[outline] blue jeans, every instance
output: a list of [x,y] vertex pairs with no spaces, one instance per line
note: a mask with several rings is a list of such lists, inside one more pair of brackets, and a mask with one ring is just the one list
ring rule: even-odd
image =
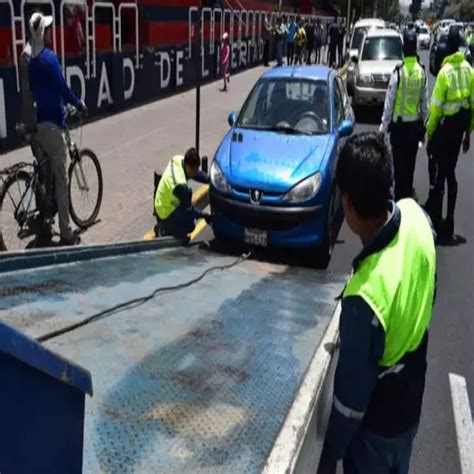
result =
[[395,438],[387,438],[365,431],[360,431],[352,441],[350,446],[344,459],[344,474],[408,474],[413,442],[418,429],[418,423],[414,428]]

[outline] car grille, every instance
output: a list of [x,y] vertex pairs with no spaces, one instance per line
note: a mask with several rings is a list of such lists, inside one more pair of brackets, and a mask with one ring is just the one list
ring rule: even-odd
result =
[[374,84],[374,88],[381,89],[387,89],[389,83],[390,77],[389,75],[381,74],[373,74]]
[[226,201],[211,196],[211,207],[213,211],[238,224],[248,228],[270,231],[287,231],[309,220],[314,219],[315,214],[300,214],[300,213],[280,215],[277,207],[274,212],[263,211],[256,205],[254,209],[250,208],[243,209]]

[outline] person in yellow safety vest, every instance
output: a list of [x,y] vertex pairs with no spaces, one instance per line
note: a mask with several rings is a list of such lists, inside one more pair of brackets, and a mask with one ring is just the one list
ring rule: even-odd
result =
[[299,16],[297,19],[297,25],[298,25],[295,38],[296,54],[295,65],[300,64],[304,64],[304,56],[307,38],[305,29],[302,20]]
[[156,236],[170,235],[179,238],[184,238],[194,230],[196,219],[203,218],[209,222],[210,218],[209,214],[203,213],[192,206],[192,191],[188,184],[188,179],[193,179],[199,182],[208,183],[209,179],[207,175],[200,170],[201,160],[195,148],[190,148],[185,155],[177,155],[173,157],[167,166],[160,180],[155,193],[154,207],[158,222],[155,231]]
[[333,404],[317,474],[335,474],[337,461],[343,460],[345,473],[375,474],[388,473],[408,474],[413,442],[420,420],[427,365],[428,333],[435,295],[436,269],[436,255],[434,237],[428,217],[412,198],[403,199],[397,203],[391,201],[392,167],[390,151],[383,134],[378,132],[366,132],[349,138],[341,152],[336,171],[336,181],[341,193],[345,217],[349,227],[362,240],[363,248],[353,262],[353,274],[343,293],[340,320],[340,348],[334,382]]
[[397,66],[391,77],[385,101],[380,130],[385,133],[390,131],[390,140],[392,148],[394,171],[395,197],[396,201],[413,195],[413,183],[417,151],[419,141],[423,141],[425,132],[424,125],[428,115],[428,84],[424,69],[417,61],[417,39],[415,30],[406,30],[403,37],[403,51],[404,57],[403,64]]
[[[458,50],[461,45],[460,31],[453,26],[448,33],[447,48],[448,55],[444,60],[441,69],[437,77],[430,102],[429,117],[427,124],[428,141],[427,148],[428,154],[433,156],[436,167],[436,177],[425,206],[432,219],[441,240],[451,241],[454,235],[454,218],[458,187],[456,179],[455,170],[460,150],[464,139],[463,153],[468,152],[470,145],[470,134],[474,126],[474,73],[469,63],[465,60],[464,53]],[[447,181],[447,214],[446,221],[442,222],[442,212],[445,183]]]

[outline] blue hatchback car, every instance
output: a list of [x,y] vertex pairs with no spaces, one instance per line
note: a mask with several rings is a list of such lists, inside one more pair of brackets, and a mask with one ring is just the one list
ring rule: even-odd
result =
[[315,248],[313,255],[329,258],[342,219],[341,202],[335,182],[335,171],[339,153],[346,138],[353,130],[354,116],[343,81],[336,71],[323,66],[276,67],[262,76],[255,85],[238,115],[234,113],[229,115],[230,130],[221,142],[210,170],[211,181],[210,199],[215,237],[219,240],[238,240],[254,246]]

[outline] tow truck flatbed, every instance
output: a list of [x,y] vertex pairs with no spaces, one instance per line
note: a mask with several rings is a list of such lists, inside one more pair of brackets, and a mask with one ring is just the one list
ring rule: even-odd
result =
[[[302,386],[322,387],[328,367],[321,368],[315,377],[314,367],[329,364],[333,350],[322,346],[329,326],[333,327],[330,341],[334,339],[334,314],[346,277],[303,268],[289,267],[217,254],[196,248],[173,247],[119,255],[98,250],[96,258],[85,260],[37,253],[42,266],[6,271],[25,264],[14,265],[15,256],[0,274],[0,320],[43,342],[49,348],[89,369],[94,382],[94,397],[86,399],[84,472],[194,472],[279,472],[293,467],[302,451],[310,420],[298,420],[303,416],[312,416],[319,393],[302,393]],[[80,322],[122,302],[150,294],[157,289],[181,285],[179,289],[159,291],[153,299],[102,316],[80,327]],[[53,266],[58,260],[70,262]]]

